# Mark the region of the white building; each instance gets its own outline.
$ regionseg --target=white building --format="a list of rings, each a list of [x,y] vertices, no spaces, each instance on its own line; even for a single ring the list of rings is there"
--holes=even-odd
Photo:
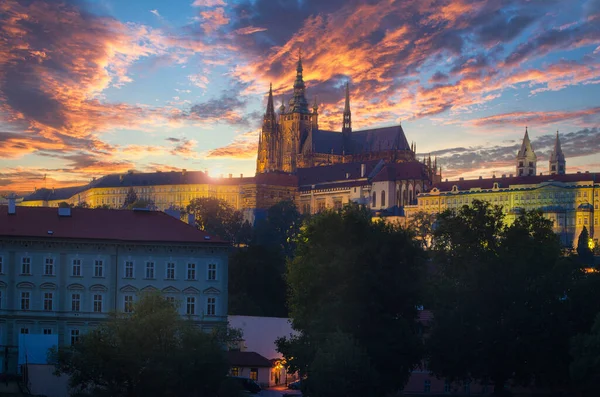
[[[11,373],[16,370],[16,348],[19,334],[58,334],[59,344],[72,344],[87,330],[107,318],[107,314],[112,311],[128,312],[142,291],[160,291],[169,299],[178,302],[181,315],[188,316],[200,326],[207,329],[227,321],[227,307],[228,243],[161,212],[69,208],[21,207],[11,204],[0,207],[0,347],[9,346],[8,368]]]

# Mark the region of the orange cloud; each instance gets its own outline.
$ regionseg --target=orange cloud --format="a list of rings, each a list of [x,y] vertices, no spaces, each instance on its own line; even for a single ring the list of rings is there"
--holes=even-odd
[[[241,159],[245,160],[255,158],[258,147],[258,138],[260,131],[250,131],[236,137],[232,143],[223,147],[211,150],[206,153],[206,158],[218,158]]]

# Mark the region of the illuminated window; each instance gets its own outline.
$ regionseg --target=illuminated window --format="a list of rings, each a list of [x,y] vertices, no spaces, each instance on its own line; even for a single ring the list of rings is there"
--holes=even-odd
[[[232,367],[231,370],[231,376],[237,376],[235,377],[239,376],[239,367]]]
[[[250,371],[250,379],[254,380],[256,383],[258,380],[258,368],[251,368]]]

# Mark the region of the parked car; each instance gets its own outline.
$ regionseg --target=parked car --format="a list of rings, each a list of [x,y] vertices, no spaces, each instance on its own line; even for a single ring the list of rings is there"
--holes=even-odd
[[[293,382],[288,385],[288,389],[295,390],[300,390],[301,388],[301,380],[296,380],[298,381]]]
[[[240,377],[228,377],[231,379],[236,381],[242,389],[244,391],[246,391],[255,394],[260,392],[261,391],[261,387],[253,380],[248,378]]]

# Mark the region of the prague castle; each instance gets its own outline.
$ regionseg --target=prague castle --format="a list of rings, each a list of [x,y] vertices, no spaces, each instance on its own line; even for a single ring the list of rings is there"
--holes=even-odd
[[[129,189],[134,189],[138,197],[153,202],[157,209],[184,208],[195,198],[212,197],[224,200],[251,220],[275,203],[284,200],[294,200],[303,213],[315,213],[330,208],[339,208],[350,201],[360,203],[372,209],[374,214],[406,225],[412,216],[419,212],[435,214],[448,209],[456,209],[477,199],[501,205],[509,223],[524,210],[539,209],[554,222],[554,229],[566,246],[572,245],[585,225],[596,242],[600,231],[600,173],[566,174],[566,161],[557,131],[554,148],[548,160],[548,172],[538,173],[537,166],[538,160],[526,129],[524,137],[515,159],[515,173],[472,180],[443,181],[436,159],[426,158],[419,162],[416,157],[416,145],[409,145],[401,125],[357,131],[352,130],[349,87],[345,86],[345,105],[339,131],[321,130],[318,123],[318,108],[316,101],[310,110],[306,96],[302,62],[298,59],[292,97],[285,107],[283,103],[276,112],[270,88],[258,146],[256,175],[251,177],[210,177],[207,172],[194,171],[112,174],[96,179],[84,186],[59,189],[39,189],[22,200],[21,206],[58,206],[62,201],[75,206],[84,202],[92,207],[103,206],[122,208]]]

